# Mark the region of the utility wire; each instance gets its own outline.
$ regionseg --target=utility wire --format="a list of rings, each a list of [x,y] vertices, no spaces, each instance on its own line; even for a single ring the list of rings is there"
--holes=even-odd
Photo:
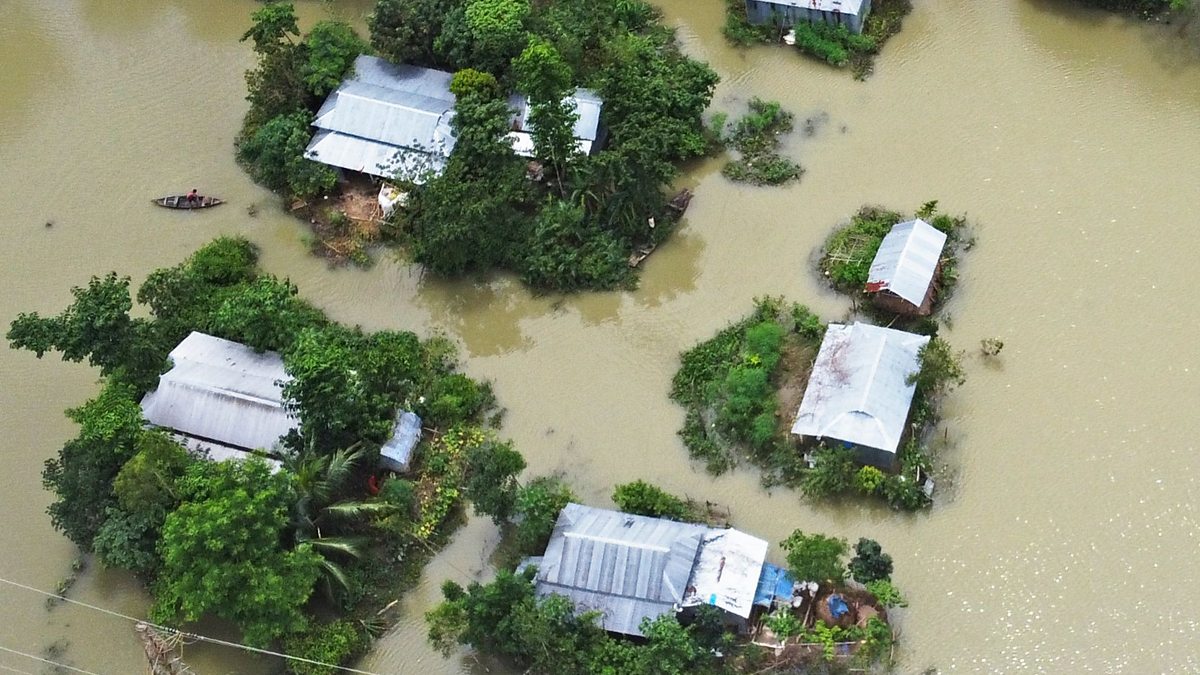
[[[318,661],[275,651],[257,648],[235,642],[205,636],[155,624],[147,620],[134,617],[79,601],[0,577],[0,582],[35,593],[133,622],[143,624],[170,634],[218,645],[325,667],[360,675],[381,675],[373,672]],[[79,670],[78,672],[94,675],[98,674]],[[72,670],[78,670],[65,665]]]
[[[14,650],[0,645],[0,651],[8,652],[17,655],[38,661],[46,664],[84,674],[85,675],[98,675],[98,674],[62,663],[57,662],[34,655]],[[14,671],[15,672],[23,672],[21,671]]]

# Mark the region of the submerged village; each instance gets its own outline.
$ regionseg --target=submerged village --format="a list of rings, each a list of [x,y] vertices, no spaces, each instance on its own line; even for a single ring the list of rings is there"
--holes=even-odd
[[[953,473],[939,456],[943,404],[965,380],[965,360],[1001,363],[1004,343],[991,335],[949,340],[943,310],[977,241],[969,206],[912,194],[911,204],[866,204],[830,227],[808,270],[849,306],[843,317],[820,316],[798,298],[763,294],[711,336],[682,351],[667,396],[682,412],[678,447],[646,448],[646,453],[687,453],[698,470],[686,496],[641,479],[611,486],[611,503],[584,498],[563,474],[532,475],[519,447],[503,436],[505,403],[488,382],[467,375],[456,344],[444,336],[349,326],[302,297],[304,289],[263,269],[260,242],[224,235],[141,281],[101,268],[59,314],[20,313],[5,334],[11,348],[91,365],[102,377],[98,395],[65,412],[78,431],[42,471],[50,521],[91,563],[135,575],[152,602],[138,630],[154,675],[190,672],[182,645],[215,619],[234,630],[236,644],[279,656],[287,673],[350,673],[399,619],[402,599],[472,514],[490,519],[498,541],[483,578],[446,583],[424,619],[429,643],[448,657],[469,649],[503,672],[584,674],[889,672],[907,615],[923,609],[891,580],[900,567],[864,521],[857,541],[800,529],[774,543],[738,525],[738,504],[720,504],[705,495],[706,475],[753,471],[766,498],[861,505],[880,518],[930,510]],[[739,118],[709,111],[718,75],[683,50],[653,5],[637,0],[378,0],[362,36],[349,23],[325,18],[303,32],[291,3],[265,2],[248,17],[244,38],[257,63],[245,76],[249,109],[231,153],[310,233],[304,245],[331,265],[369,266],[387,251],[439,277],[473,279],[508,273],[541,294],[630,290],[703,193],[678,183],[684,163],[721,157],[723,178],[762,191],[803,180],[806,169],[787,153],[787,136],[806,124],[776,101],[752,98]],[[733,45],[788,50],[865,80],[912,8],[910,0],[711,0],[725,7],[724,37]],[[154,200],[158,207],[181,211],[247,208],[195,190]],[[1186,10],[1188,3],[1141,3],[1144,16]],[[71,582],[51,596],[70,602]]]

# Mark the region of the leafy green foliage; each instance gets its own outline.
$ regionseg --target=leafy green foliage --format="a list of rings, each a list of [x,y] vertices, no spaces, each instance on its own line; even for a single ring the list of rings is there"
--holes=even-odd
[[[1179,11],[1189,8],[1193,4],[1192,0],[1078,0],[1083,4],[1093,6],[1112,11],[1124,12],[1136,14],[1146,17],[1151,17],[1170,10]]]
[[[884,473],[876,467],[867,465],[860,468],[855,475],[855,486],[864,494],[870,495],[875,494],[881,489],[886,477]]]
[[[193,463],[181,485],[184,502],[166,518],[160,544],[162,567],[155,589],[155,603],[151,613],[155,622],[194,621],[209,612],[239,625],[248,644],[262,646],[281,635],[302,630],[308,622],[302,611],[312,592],[320,564],[319,557],[306,544],[289,551],[282,546],[282,536],[287,526],[287,512],[293,496],[288,475],[271,474],[266,464],[256,459],[244,462]]]
[[[252,13],[253,26],[242,36],[241,41],[252,40],[256,52],[267,53],[279,50],[293,43],[291,36],[299,36],[299,31],[293,5],[287,2],[270,2]]]
[[[821,270],[837,288],[856,293],[866,284],[870,266],[883,239],[895,224],[901,222],[903,216],[899,213],[873,207],[863,207],[851,220],[848,225],[834,232],[825,244],[825,254],[821,260]]]
[[[297,297],[298,288],[287,281],[282,281],[270,276],[260,276],[239,288],[236,292],[226,294],[222,303],[216,307],[209,326],[212,333],[247,345],[259,352],[286,350],[296,334],[306,327],[320,325],[324,320],[322,314]]]
[[[426,10],[432,0],[384,0],[372,20],[373,39],[382,52],[444,64],[460,72],[453,87],[463,89],[463,71],[491,73],[505,90],[515,85],[530,97],[529,115],[536,157],[545,176],[541,183],[526,180],[527,163],[513,155],[507,135],[512,115],[500,93],[457,98],[456,147],[443,172],[414,188],[408,208],[395,214],[391,228],[405,237],[413,258],[435,273],[454,276],[508,268],[535,287],[562,291],[626,286],[631,280],[627,254],[637,246],[658,242],[670,232],[672,218],[662,192],[677,175],[677,162],[702,154],[707,149],[701,116],[718,78],[709,68],[680,54],[670,33],[659,26],[649,5],[635,0],[567,1],[533,4],[522,0],[444,0],[437,18]],[[587,156],[577,153],[573,129],[575,113],[563,100],[577,85],[596,89],[603,99],[609,144]],[[412,22],[414,16],[428,16],[434,38],[431,53]]]
[[[791,572],[797,580],[824,582],[828,581],[839,582],[846,576],[846,570],[842,561],[849,549],[845,540],[820,534],[806,534],[800,530],[796,530],[780,545],[786,551],[788,564]]]
[[[867,590],[886,608],[901,607],[907,607],[907,602],[888,578],[881,578],[866,583]]]
[[[841,67],[848,64],[853,53],[873,53],[878,50],[875,41],[867,35],[854,34],[844,26],[817,22],[801,22],[794,26],[796,40],[795,45],[800,51],[810,54],[834,66]]]
[[[436,38],[442,31],[443,22],[448,14],[462,5],[461,0],[379,0],[367,20],[373,46],[382,56],[395,63],[409,63],[423,66],[434,67],[443,65],[435,52],[434,43]]]
[[[920,369],[906,379],[906,384],[913,384],[927,397],[935,397],[943,395],[953,388],[965,382],[965,372],[962,366],[962,353],[956,353],[945,341],[938,337],[934,337],[917,352],[920,360]]]
[[[780,414],[776,392],[780,378],[787,376],[780,367],[783,350],[816,350],[823,332],[821,322],[801,305],[786,306],[781,299],[759,299],[751,315],[682,354],[680,368],[673,378],[671,398],[687,408],[684,427],[680,433],[693,456],[706,461],[710,472],[718,474],[733,466],[735,457],[747,455],[766,469],[783,476],[789,483],[799,471],[800,459],[778,421]]]
[[[532,555],[544,550],[560,511],[569,503],[577,499],[566,483],[557,477],[549,476],[542,476],[532,480],[518,491],[514,508],[517,524],[514,536],[520,550],[524,553]]]
[[[784,639],[801,634],[805,628],[803,620],[797,617],[791,608],[783,607],[763,617],[763,622],[777,637]]]
[[[722,30],[723,34],[728,42],[739,47],[744,47],[758,43],[766,43],[777,41],[782,36],[783,30],[781,26],[773,25],[756,25],[749,22],[747,14],[746,2],[742,0],[726,0],[726,20]]]
[[[801,480],[801,486],[806,496],[815,499],[826,498],[845,494],[856,486],[857,468],[853,451],[837,444],[831,447],[821,447],[813,452],[815,466],[804,474]]]
[[[302,79],[314,97],[324,97],[338,86],[360,54],[370,51],[370,46],[361,39],[348,24],[338,21],[323,20],[317,23],[305,37],[304,42],[308,59],[301,70]]]
[[[288,636],[284,641],[285,650],[292,655],[318,662],[342,665],[348,664],[366,650],[367,641],[361,630],[352,622],[344,620],[337,620],[312,628],[305,632]],[[336,675],[339,671],[333,668],[325,667],[299,661],[289,660],[287,664],[288,671],[296,675]]]
[[[695,511],[686,501],[642,480],[616,486],[611,500],[624,512],[679,521],[697,522]]]
[[[42,475],[44,487],[55,495],[55,500],[48,508],[52,525],[84,550],[92,550],[93,540],[104,523],[109,507],[116,504],[111,485],[123,465],[134,453],[143,422],[140,409],[129,386],[109,383],[98,396],[78,408],[67,411],[67,416],[80,427],[79,435],[65,444],[57,457],[47,460]]]
[[[889,580],[893,569],[892,556],[882,552],[880,544],[874,540],[864,538],[860,538],[854,548],[855,556],[850,560],[849,569],[851,576],[857,581],[864,584],[881,580]]]
[[[489,386],[483,385],[460,373],[449,373],[432,381],[423,402],[418,402],[416,409],[422,419],[434,426],[449,426],[458,421],[474,418],[492,403],[493,396]]]
[[[515,507],[519,486],[516,478],[526,467],[525,459],[512,447],[511,442],[502,443],[490,440],[469,449],[467,454],[468,478],[465,484],[466,497],[472,501],[476,514],[489,514],[498,525],[511,516]]]
[[[336,173],[332,168],[303,157],[311,135],[309,128],[312,116],[306,110],[272,117],[241,142],[238,147],[238,158],[246,167],[255,180],[276,191],[286,191],[302,198],[317,196],[332,189],[336,183]]]
[[[74,302],[58,316],[45,318],[36,313],[21,313],[12,323],[6,336],[12,348],[31,350],[40,358],[48,351],[60,351],[64,361],[79,362],[86,358],[91,366],[100,367],[102,375],[120,377],[142,390],[151,386],[164,366],[167,350],[145,319],[132,319],[128,313],[132,306],[128,277],[118,277],[114,271],[103,278],[93,277],[86,288],[72,287]]]
[[[126,569],[144,578],[152,578],[158,569],[159,561],[156,549],[163,520],[147,512],[130,512],[114,506],[108,506],[105,511],[103,523],[97,531],[92,543],[97,558],[104,567]]]
[[[726,163],[722,170],[724,175],[734,181],[765,185],[779,185],[795,179],[799,179],[803,172],[801,166],[778,154],[778,136],[792,131],[794,114],[783,110],[778,102],[767,101],[754,97],[749,102],[749,113],[732,125],[728,135],[728,141],[741,155],[740,159]]]

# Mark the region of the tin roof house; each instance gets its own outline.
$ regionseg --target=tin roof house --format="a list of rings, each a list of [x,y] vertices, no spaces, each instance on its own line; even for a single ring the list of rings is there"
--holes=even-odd
[[[912,316],[927,316],[931,314],[937,290],[943,250],[948,236],[920,218],[896,224],[884,238],[870,267],[865,291],[872,296],[873,303],[882,309],[898,314]]]
[[[327,97],[313,121],[317,130],[305,152],[306,158],[340,168],[386,178],[397,176],[419,182],[427,172],[440,173],[454,146],[455,138],[451,127],[455,98],[450,91],[451,73],[409,65],[397,65],[369,55],[360,55],[355,62],[352,75]]]
[[[283,400],[283,385],[292,378],[286,373],[281,356],[275,352],[257,353],[246,345],[198,332],[192,332],[169,353],[172,368],[160,377],[157,388],[144,396],[140,405],[148,423],[171,431],[174,438],[194,453],[213,460],[244,459],[254,454],[272,453],[282,437],[299,426],[299,420],[286,409]],[[385,468],[406,471],[420,434],[420,420],[413,414],[400,411],[393,436],[383,450]],[[268,462],[277,467],[279,461],[268,458]]]
[[[766,24],[770,23],[785,26],[791,26],[801,22],[814,23],[818,22],[844,26],[852,33],[862,33],[867,18],[871,9],[871,0],[746,0],[747,17],[751,24]]]
[[[561,511],[543,557],[526,559],[524,565],[536,566],[535,588],[538,596],[562,595],[573,601],[578,612],[599,611],[601,625],[610,632],[640,637],[642,620],[671,615],[705,603],[723,609],[730,621],[744,623],[754,606],[767,549],[767,542],[732,529],[719,529],[589,507],[571,503]]]
[[[312,124],[317,130],[305,152],[305,158],[339,168],[389,179],[396,178],[421,183],[428,174],[441,174],[455,145],[452,123],[456,98],[450,89],[452,73],[415,66],[394,64],[374,56],[360,55],[355,62],[353,72],[323,103]],[[579,117],[575,125],[575,133],[581,152],[590,153],[600,142],[599,116],[602,103],[595,93],[579,88],[571,99]],[[527,97],[515,95],[508,100],[514,112],[510,137],[517,155],[530,156],[533,150]]]
[[[829,324],[791,431],[798,436],[837,441],[856,450],[862,463],[890,470],[895,467],[898,449],[905,430],[916,386],[906,380],[920,368],[919,350],[929,341],[929,337],[861,323],[849,325]]]

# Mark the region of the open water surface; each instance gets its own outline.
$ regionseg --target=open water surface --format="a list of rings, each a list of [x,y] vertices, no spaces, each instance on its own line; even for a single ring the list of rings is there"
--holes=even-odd
[[[1169,28],[1139,24],[1045,0],[921,0],[865,84],[781,48],[728,49],[720,38],[721,1],[664,0],[661,6],[689,52],[710,62],[723,76],[713,107],[738,114],[752,95],[779,100],[815,129],[789,138],[786,150],[809,170],[799,185],[769,190],[735,186],[719,176],[719,161],[697,162],[683,181],[698,193],[679,232],[649,260],[637,292],[534,298],[511,279],[445,284],[387,256],[372,271],[332,270],[304,253],[303,228],[237,169],[230,148],[244,110],[242,72],[253,63],[249,48],[237,42],[257,4],[249,0],[0,0],[0,317],[5,324],[21,311],[57,312],[91,275],[114,269],[140,280],[219,234],[245,234],[263,247],[265,268],[298,283],[303,294],[338,319],[369,327],[444,332],[462,345],[471,375],[491,379],[507,412],[505,426],[537,473],[563,471],[588,503],[605,506],[613,484],[643,477],[674,491],[729,504],[738,527],[777,542],[794,528],[878,539],[896,558],[896,581],[912,602],[900,616],[899,672],[1200,672],[1197,568],[1200,315],[1191,299],[1198,278],[1195,212],[1200,171],[1200,63]],[[689,460],[675,434],[683,415],[666,397],[678,352],[746,312],[757,294],[784,294],[835,320],[849,308],[810,271],[813,252],[833,226],[868,201],[910,211],[929,198],[976,221],[978,244],[967,256],[945,336],[972,355],[983,337],[1000,337],[1006,346],[996,366],[969,359],[969,381],[948,400],[941,490],[932,511],[910,516],[866,506],[813,506],[789,490],[763,491],[750,468],[714,480]],[[1,492],[0,576],[50,590],[68,573],[75,551],[49,524],[38,473],[73,430],[60,412],[92,395],[97,374],[86,367],[2,349],[0,353],[0,431],[7,468]],[[39,597],[0,585],[0,646],[39,655],[55,644],[69,663],[102,675],[142,672],[141,649],[128,622],[75,607],[46,608]],[[473,519],[427,570],[421,586],[402,599],[403,620],[360,667],[390,674],[483,672],[467,653],[444,660],[425,645],[422,613],[436,601],[441,580],[485,578],[497,533],[489,521]],[[123,613],[140,616],[148,601],[133,579],[90,568],[72,596]],[[262,673],[275,662],[197,645],[186,654],[197,673]],[[172,213],[150,206],[148,198],[194,187],[226,197],[231,204],[202,214]],[[301,4],[307,23],[334,9],[358,21],[370,1]],[[0,651],[0,667],[40,673],[38,663]]]

